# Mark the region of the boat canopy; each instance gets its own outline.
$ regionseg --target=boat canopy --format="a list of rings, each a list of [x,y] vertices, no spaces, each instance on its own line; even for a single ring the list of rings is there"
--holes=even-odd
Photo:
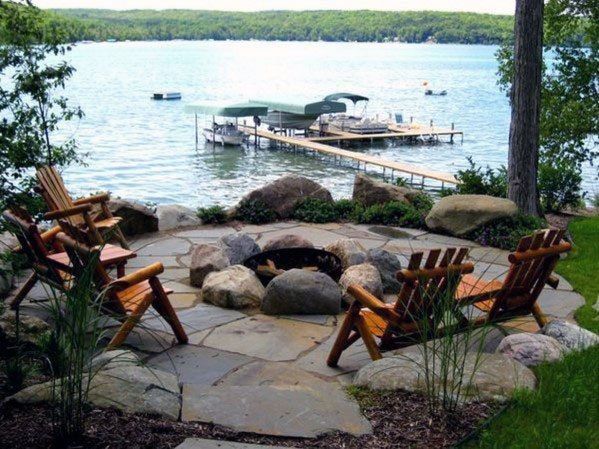
[[[358,94],[347,93],[345,92],[341,92],[339,93],[335,93],[328,95],[323,99],[326,101],[336,101],[342,99],[347,99],[351,101],[355,104],[359,101],[369,101],[369,98]]]
[[[270,111],[274,111],[299,115],[310,116],[318,116],[322,114],[342,112],[346,112],[346,106],[344,103],[326,100],[322,101],[299,103],[288,103],[266,100],[250,100],[250,102],[254,102],[259,104],[266,105]]]
[[[238,117],[261,116],[266,116],[268,112],[268,108],[266,105],[254,102],[232,103],[204,102],[200,103],[190,104],[185,106],[185,111],[191,113],[224,117]]]

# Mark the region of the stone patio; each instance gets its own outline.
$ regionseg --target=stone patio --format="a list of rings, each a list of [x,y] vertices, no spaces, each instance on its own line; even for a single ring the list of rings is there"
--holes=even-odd
[[[189,337],[189,345],[175,346],[171,328],[153,313],[145,315],[140,325],[124,343],[142,357],[147,366],[177,374],[182,393],[181,419],[188,421],[214,422],[241,431],[279,435],[311,437],[336,429],[359,435],[370,432],[370,424],[361,416],[357,404],[343,393],[342,387],[352,380],[352,373],[371,361],[361,342],[355,344],[342,355],[339,368],[329,368],[325,361],[343,316],[265,316],[252,311],[245,312],[223,309],[202,302],[201,290],[189,284],[189,267],[192,250],[195,244],[216,242],[221,236],[238,231],[247,232],[262,246],[271,238],[287,234],[297,234],[322,247],[343,237],[356,239],[366,248],[383,248],[398,255],[404,266],[413,251],[464,245],[470,247],[477,274],[490,279],[503,277],[507,270],[507,252],[478,246],[472,242],[416,230],[349,224],[306,224],[294,222],[283,222],[264,225],[202,226],[139,236],[131,242],[139,256],[127,265],[127,273],[157,261],[164,263],[165,271],[160,277],[165,287],[175,290],[170,298]],[[584,301],[562,278],[558,290],[546,289],[539,300],[542,308],[553,316],[567,319]],[[538,330],[530,318],[505,325],[511,330]],[[39,285],[30,293],[30,298],[44,297],[44,289]],[[180,447],[214,447],[197,442],[188,441]],[[24,301],[23,310],[36,309],[36,304]]]

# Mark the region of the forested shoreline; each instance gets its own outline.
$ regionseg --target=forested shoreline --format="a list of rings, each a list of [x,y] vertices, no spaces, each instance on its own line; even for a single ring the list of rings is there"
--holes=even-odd
[[[433,41],[441,43],[482,44],[500,44],[513,33],[513,16],[469,13],[357,11],[288,11],[232,12],[188,10],[137,10],[123,11],[88,9],[61,9],[48,11],[47,21],[49,25],[59,24],[71,41],[92,40],[170,40],[174,39],[197,40],[211,39],[218,40],[247,40],[251,39],[297,41],[351,41],[372,42],[395,41],[414,43]]]

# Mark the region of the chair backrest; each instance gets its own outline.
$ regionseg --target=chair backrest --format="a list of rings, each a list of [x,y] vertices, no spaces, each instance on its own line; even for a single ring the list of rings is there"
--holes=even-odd
[[[489,313],[490,319],[502,312],[516,311],[520,309],[525,313],[530,311],[542,291],[558,261],[561,254],[570,251],[571,244],[562,240],[565,232],[564,230],[551,229],[538,231],[531,235],[523,237],[520,241],[515,251],[509,254],[508,259],[511,264],[503,284],[503,288],[497,296]]]
[[[98,291],[105,291],[103,307],[117,314],[125,316],[127,312],[114,289],[109,289],[108,286],[112,279],[108,274],[105,268],[99,263],[101,250],[100,246],[90,247],[72,238],[64,233],[59,233],[56,237],[64,247],[68,255],[72,265],[73,275],[80,278],[88,267],[93,267],[94,272],[93,276],[96,287]]]
[[[397,274],[397,279],[403,284],[394,307],[395,312],[400,316],[403,322],[413,322],[432,318],[432,314],[439,310],[438,306],[442,305],[442,301],[453,301],[454,295],[462,275],[470,273],[474,270],[473,263],[463,261],[468,253],[468,248],[447,248],[444,253],[439,249],[431,250],[423,264],[423,252],[412,253],[407,269],[400,270]]]
[[[21,247],[21,249],[26,256],[29,263],[40,278],[45,281],[58,286],[62,286],[63,280],[59,270],[47,257],[49,252],[44,243],[38,228],[33,220],[25,210],[18,208],[13,208],[2,213],[4,219],[10,224]]]
[[[42,195],[48,207],[51,211],[68,209],[73,207],[74,203],[65,186],[62,177],[53,166],[42,166],[37,169],[36,174]],[[68,217],[68,221],[74,224],[80,224],[84,221],[81,215],[77,214],[72,216]]]

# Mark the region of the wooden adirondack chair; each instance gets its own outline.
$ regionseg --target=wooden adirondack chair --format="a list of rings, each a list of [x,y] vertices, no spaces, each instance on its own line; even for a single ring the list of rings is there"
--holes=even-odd
[[[96,264],[94,276],[97,289],[106,292],[103,306],[106,312],[123,323],[118,331],[109,343],[109,348],[114,348],[120,346],[148,308],[152,306],[170,325],[179,343],[187,343],[188,338],[167,296],[173,291],[164,289],[157,276],[164,271],[163,265],[157,262],[128,275],[112,279],[101,264]],[[57,235],[57,240],[61,242],[70,257],[76,277],[80,273],[96,259],[99,247],[90,248],[76,241],[62,232]]]
[[[480,325],[505,321],[520,316],[533,315],[539,327],[543,327],[547,322],[547,318],[543,313],[537,301],[545,285],[557,288],[559,281],[552,273],[561,255],[571,250],[571,244],[562,240],[565,230],[550,229],[535,232],[534,235],[522,237],[515,251],[509,254],[508,259],[511,264],[504,281],[493,280],[489,281],[469,275],[464,276],[455,298],[463,304],[472,304],[486,314],[477,318],[475,324]]]
[[[33,269],[33,273],[29,276],[23,285],[16,293],[9,306],[15,309],[32,289],[38,280],[47,284],[61,291],[68,289],[68,285],[72,271],[68,255],[56,240],[56,236],[62,229],[58,226],[40,234],[38,227],[26,211],[19,208],[3,211],[3,218],[11,225],[20,245],[20,249],[26,256],[29,264]],[[116,266],[118,273],[124,274],[124,267],[128,260],[136,256],[134,252],[112,245],[105,245],[100,255],[100,263],[106,267]]]
[[[420,340],[423,332],[427,332],[427,338],[433,338],[438,331],[434,326],[435,305],[444,298],[453,298],[462,275],[473,272],[474,264],[463,261],[469,251],[465,249],[448,248],[441,257],[441,250],[431,250],[422,268],[423,252],[413,253],[407,268],[397,273],[398,280],[403,283],[397,301],[393,304],[384,303],[360,286],[352,285],[347,290],[355,299],[349,309],[327,360],[327,364],[332,367],[337,366],[341,353],[361,337],[372,359],[376,360],[382,358],[381,351],[411,344]]]
[[[62,177],[53,166],[45,166],[38,168],[36,174],[39,184],[40,191],[50,211],[45,218],[49,220],[58,220],[60,224],[66,222],[87,232],[96,245],[104,243],[104,235],[110,235],[117,239],[123,248],[129,249],[126,239],[119,227],[120,217],[114,217],[106,204],[110,198],[108,193],[99,194],[76,200],[72,199],[65,186]],[[94,211],[94,205],[99,205],[100,212]]]

